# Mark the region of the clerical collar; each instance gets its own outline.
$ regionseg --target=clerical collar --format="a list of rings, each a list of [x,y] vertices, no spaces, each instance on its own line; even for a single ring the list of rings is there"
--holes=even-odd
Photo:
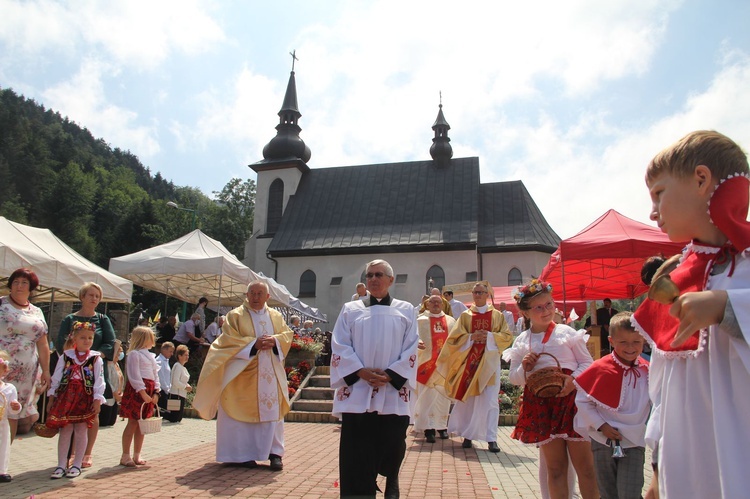
[[[385,297],[379,300],[375,297],[371,295],[370,296],[370,306],[379,305],[390,306],[391,304],[391,298],[389,294],[388,293]]]
[[[259,310],[255,310],[250,307],[248,307],[248,308],[252,314],[253,313],[257,315],[261,315],[265,313],[266,312],[266,308],[264,306],[263,308]]]
[[[488,309],[488,305],[486,304],[482,306],[481,307],[476,305],[474,305],[474,306],[479,313],[486,313]]]
[[[440,313],[436,314],[435,314],[428,312],[424,315],[426,315],[429,317],[441,317],[445,315],[445,314],[442,310]]]

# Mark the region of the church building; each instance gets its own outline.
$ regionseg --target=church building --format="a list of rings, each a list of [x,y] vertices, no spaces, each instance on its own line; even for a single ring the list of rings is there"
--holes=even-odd
[[[295,74],[292,70],[276,128],[277,134],[263,149],[263,160],[248,166],[258,173],[253,232],[246,244],[244,263],[254,270],[274,278],[306,303],[318,308],[328,316],[331,330],[344,302],[349,301],[358,282],[364,282],[365,264],[374,259],[386,259],[394,269],[395,281],[390,290],[393,297],[417,304],[430,287],[487,279],[493,286],[516,285],[539,273],[561,240],[549,225],[521,181],[481,183],[478,157],[454,158],[448,135],[450,127],[444,116],[441,103],[433,126],[434,137],[429,148],[431,159],[380,164],[310,168],[311,149],[301,140]]]

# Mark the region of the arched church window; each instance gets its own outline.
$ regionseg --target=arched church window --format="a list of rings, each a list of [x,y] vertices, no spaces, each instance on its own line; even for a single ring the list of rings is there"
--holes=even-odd
[[[311,270],[307,270],[303,272],[300,278],[299,297],[316,297],[316,274]]]
[[[435,287],[434,288],[442,289],[445,284],[445,274],[442,268],[438,265],[434,265],[427,271],[426,278],[426,287],[428,295],[431,287]]]
[[[522,275],[520,270],[514,267],[509,271],[508,276],[508,286],[517,286],[522,284]]]
[[[277,178],[271,184],[269,188],[268,206],[267,213],[267,228],[266,232],[269,234],[274,234],[278,229],[281,223],[283,206],[284,185],[282,180]]]

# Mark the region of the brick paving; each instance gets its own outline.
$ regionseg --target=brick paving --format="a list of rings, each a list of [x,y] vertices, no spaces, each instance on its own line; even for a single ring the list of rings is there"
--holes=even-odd
[[[149,464],[134,469],[119,466],[121,432],[125,424],[119,420],[115,426],[101,429],[94,451],[94,466],[76,479],[50,480],[49,475],[55,467],[57,438],[45,439],[32,434],[19,438],[12,446],[10,471],[13,476],[13,482],[0,485],[0,498],[37,498],[126,497],[159,498],[185,497],[338,498],[338,456],[339,426],[335,424],[285,423],[286,453],[283,472],[270,472],[267,462],[252,470],[225,466],[214,462],[215,422],[187,418],[180,424],[165,423],[160,433],[146,436],[143,455]],[[509,439],[510,427],[500,427],[498,442],[502,451],[496,455],[488,452],[485,444],[476,444],[474,449],[462,449],[459,437],[428,444],[420,437],[410,434],[407,439],[407,454],[400,474],[401,498],[541,498],[538,482],[538,457],[536,448],[521,445]],[[385,479],[381,477],[378,484],[384,491]]]

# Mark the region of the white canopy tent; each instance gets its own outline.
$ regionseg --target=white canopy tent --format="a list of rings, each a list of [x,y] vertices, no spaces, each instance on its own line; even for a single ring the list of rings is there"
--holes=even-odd
[[[243,264],[224,247],[222,243],[209,237],[198,229],[177,239],[158,246],[120,257],[110,259],[109,271],[132,280],[134,284],[174,297],[189,303],[197,303],[200,298],[206,296],[212,304],[220,308],[239,305],[244,301],[247,283],[260,278],[269,284],[271,298],[269,305],[290,307],[305,315],[318,320],[326,321],[325,315],[315,308],[308,306],[292,296],[287,289],[272,279],[259,275]]]
[[[10,221],[0,215],[0,276],[2,280],[0,287],[0,294],[7,294],[7,278],[18,268],[27,267],[34,271],[39,279],[40,285],[35,292],[34,301],[78,302],[78,289],[86,282],[95,282],[103,288],[103,302],[114,302],[131,303],[133,285],[130,281],[115,275],[87,260],[59,239],[49,230],[29,226]]]

